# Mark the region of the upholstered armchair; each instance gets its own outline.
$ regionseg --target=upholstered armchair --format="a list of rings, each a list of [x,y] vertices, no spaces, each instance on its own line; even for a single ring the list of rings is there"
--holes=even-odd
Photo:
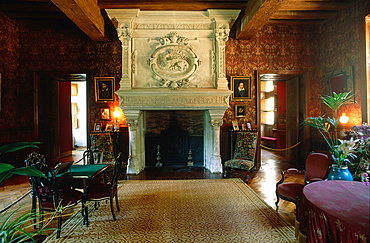
[[[256,151],[257,149],[258,133],[255,131],[241,131],[237,133],[233,158],[224,162],[223,167],[224,177],[228,177],[228,173],[229,174],[237,175],[243,178],[247,184],[250,177],[250,171],[255,168]]]
[[[280,198],[284,200],[292,202],[296,204],[303,192],[304,185],[317,181],[321,181],[326,179],[332,160],[330,153],[323,151],[316,151],[318,152],[313,152],[306,157],[305,166],[305,170],[301,171],[295,168],[291,168],[285,171],[281,172],[282,177],[280,181],[276,185],[276,192],[277,200],[275,203],[277,209]],[[304,183],[290,182],[283,182],[288,174],[304,174]]]

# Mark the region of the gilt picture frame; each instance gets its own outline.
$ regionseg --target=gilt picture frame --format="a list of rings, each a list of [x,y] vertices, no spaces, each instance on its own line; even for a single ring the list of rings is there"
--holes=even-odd
[[[252,97],[251,96],[251,77],[239,76],[232,76],[231,79],[231,90],[233,91],[232,96],[232,100],[239,101],[251,101]]]
[[[108,108],[101,108],[100,111],[100,116],[101,120],[110,120],[110,109]]]
[[[236,118],[245,117],[246,115],[246,106],[244,105],[235,105],[235,116]]]
[[[351,65],[331,72],[326,73],[327,89],[326,91],[327,95],[332,95],[334,91],[336,94],[341,93],[352,91],[354,91],[353,69]],[[355,96],[353,95],[347,102],[347,104],[351,104],[355,103]]]
[[[94,126],[94,132],[98,132],[102,131],[102,124],[100,123],[95,123]]]
[[[102,102],[113,101],[115,100],[114,93],[114,85],[115,81],[114,77],[95,77],[94,79],[95,93],[95,101],[98,102]]]
[[[105,131],[113,131],[114,125],[113,123],[107,123],[106,126]]]

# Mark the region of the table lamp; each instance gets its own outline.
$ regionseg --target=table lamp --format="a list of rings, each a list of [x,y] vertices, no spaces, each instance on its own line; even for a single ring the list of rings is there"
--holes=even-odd
[[[117,108],[116,109],[113,113],[113,117],[115,118],[114,130],[116,131],[120,129],[119,128],[118,117],[120,117],[121,113]]]
[[[343,112],[341,117],[340,115],[339,122],[343,124],[343,128],[341,132],[341,136],[343,137],[345,136],[346,124],[346,122],[347,124],[349,120],[348,116],[346,116],[345,112],[344,114]]]

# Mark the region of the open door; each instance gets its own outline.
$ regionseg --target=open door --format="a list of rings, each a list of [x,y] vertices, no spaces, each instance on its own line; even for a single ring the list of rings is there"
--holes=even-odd
[[[301,116],[305,111],[305,102],[303,102],[305,95],[304,87],[300,87],[300,80],[305,78],[305,71],[283,70],[259,70],[257,78],[259,84],[264,81],[282,82],[286,82],[286,91],[284,96],[286,104],[286,115],[283,117],[276,117],[280,119],[275,118],[275,126],[279,125],[279,119],[283,121],[285,118],[284,128],[285,144],[280,144],[283,146],[279,146],[279,149],[284,149],[286,160],[291,163],[295,164],[298,166],[304,151],[301,151],[303,146],[296,146],[291,149],[286,149],[298,143],[302,138],[301,130],[299,129]],[[257,98],[258,102],[257,106],[258,114],[258,125],[261,129],[261,107],[260,105],[262,92],[259,88]],[[277,100],[279,103],[279,98],[277,94]],[[279,107],[278,103],[276,107]]]
[[[35,94],[37,97],[35,114],[37,114],[37,124],[34,125],[37,126],[37,133],[38,141],[42,141],[42,145],[40,147],[40,153],[44,154],[45,157],[48,163],[48,165],[52,166],[58,163],[60,158],[59,130],[59,91],[58,82],[49,76],[47,75],[36,75],[37,94]]]
[[[60,158],[71,154],[73,149],[72,123],[71,100],[71,81],[58,77],[49,73],[42,73],[40,74],[35,74],[35,130],[37,141],[41,141],[40,152],[45,155],[48,165],[53,166],[59,162]]]
[[[299,94],[299,77],[296,77],[286,81],[287,82],[286,89],[286,146],[288,147],[292,146],[299,142],[299,99],[300,101]],[[286,151],[286,161],[292,163],[297,164],[298,160],[298,147],[295,147]]]

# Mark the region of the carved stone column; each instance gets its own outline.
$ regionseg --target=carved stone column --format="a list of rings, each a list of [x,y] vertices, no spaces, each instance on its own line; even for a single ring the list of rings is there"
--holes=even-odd
[[[138,127],[139,123],[139,120],[140,110],[126,110],[125,113],[127,123],[129,130],[129,153],[128,166],[127,173],[132,174],[138,174],[142,170],[142,166],[140,161],[138,158],[137,150],[138,146],[140,146],[138,143],[139,131]]]
[[[117,27],[118,36],[122,44],[122,77],[120,81],[120,89],[123,90],[130,90],[131,88],[131,57],[131,34],[132,30],[130,27],[130,23],[120,23],[118,29]]]
[[[220,154],[220,128],[223,124],[223,120],[222,120],[225,110],[223,109],[216,109],[214,110],[209,110],[209,116],[210,120],[209,121],[211,128],[210,133],[208,139],[211,140],[212,148],[212,154],[210,158],[209,162],[206,167],[210,170],[211,173],[222,173],[222,160]]]
[[[214,134],[213,132],[214,146],[214,150],[211,159],[210,168],[211,173],[222,173],[222,162],[220,154],[220,128],[223,122],[222,123],[222,119],[214,119],[216,120],[211,120],[211,124],[213,128]]]
[[[218,76],[217,89],[228,89],[228,81],[226,77],[226,63],[225,54],[226,42],[228,39],[230,29],[229,31],[228,25],[224,24],[219,24],[215,23],[217,24],[217,28],[215,29],[216,49],[216,55],[217,61],[219,65],[216,66],[218,67],[217,72]]]
[[[122,77],[120,81],[120,90],[131,90],[131,73],[135,70],[131,70],[136,68],[132,66],[132,60],[136,56],[132,53],[132,49],[131,45],[132,41],[133,25],[135,18],[139,15],[140,9],[110,9],[110,13],[114,13],[114,19],[118,22],[117,33],[120,40],[122,44]]]

